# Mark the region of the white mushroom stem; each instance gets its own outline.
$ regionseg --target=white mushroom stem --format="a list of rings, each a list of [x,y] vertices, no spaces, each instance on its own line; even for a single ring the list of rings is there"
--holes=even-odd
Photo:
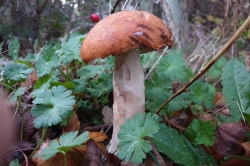
[[[145,93],[144,80],[144,76],[141,63],[140,55],[137,49],[133,49],[121,54],[115,57],[115,63],[113,79],[114,94],[113,117],[113,133],[108,150],[111,153],[117,153],[117,147],[119,140],[117,136],[120,129],[120,125],[124,124],[128,118],[132,118],[135,114],[140,113],[145,111]]]

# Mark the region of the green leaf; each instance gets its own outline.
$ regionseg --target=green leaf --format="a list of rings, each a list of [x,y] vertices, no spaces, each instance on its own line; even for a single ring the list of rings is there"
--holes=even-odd
[[[101,71],[105,68],[102,66],[89,65],[82,67],[79,71],[78,69],[78,74],[77,72],[78,76],[80,76],[86,78],[93,78],[98,74],[100,74],[104,71]]]
[[[13,39],[15,40],[11,40],[8,44],[8,53],[14,60],[17,59],[19,50],[20,50],[20,45],[17,39]]]
[[[157,72],[159,76],[166,78],[168,78],[172,81],[179,81],[183,82],[186,81],[187,76],[185,62],[181,52],[176,50],[172,50],[167,56],[163,56],[158,66],[158,70]]]
[[[176,130],[173,129],[164,125],[165,124],[160,124],[160,129],[152,138],[152,140],[156,146],[157,150],[158,150],[168,156],[176,162],[180,164],[182,164],[186,166],[194,166],[199,165],[196,163],[195,156],[192,151],[183,139]]]
[[[179,110],[185,108],[187,108],[191,102],[188,100],[190,96],[189,93],[182,93],[170,102],[169,102],[168,106],[168,110],[170,111],[174,111]]]
[[[212,108],[214,104],[215,88],[211,85],[207,83],[201,82],[203,81],[197,80],[199,81],[195,81],[189,88],[190,92],[190,100],[196,104],[199,105],[203,105],[207,108]]]
[[[74,60],[81,61],[80,54],[81,40],[84,36],[85,35],[74,34],[72,35],[71,35],[68,41],[63,43],[62,46],[61,51],[60,49],[60,54],[62,54],[61,59],[63,63],[67,64]]]
[[[226,65],[227,61],[228,60],[224,57],[220,57],[222,58],[218,59],[218,61],[208,70],[207,75],[213,78],[219,78],[221,76],[222,72],[222,68]]]
[[[20,166],[18,159],[13,160],[15,161],[10,161],[12,162],[8,165],[11,166]]]
[[[224,97],[225,95],[226,102],[230,109],[230,113],[232,117],[227,119],[227,121],[231,121],[236,122],[242,118],[240,112],[240,108],[245,114],[250,114],[250,91],[249,87],[250,83],[250,79],[249,74],[247,70],[242,63],[234,59],[230,61],[229,61],[223,69],[222,77],[223,93]],[[237,102],[240,106],[238,108]]]
[[[77,137],[78,131],[74,131],[76,132],[70,132],[60,136],[59,141],[55,140],[52,140],[46,148],[41,151],[41,153],[33,157],[38,157],[42,156],[43,158],[43,160],[47,160],[54,156],[58,153],[63,153],[64,155],[71,149],[75,147],[79,146],[85,142],[89,139],[89,135],[88,131],[85,132],[78,136]]]
[[[21,87],[17,89],[10,98],[9,101],[9,102],[13,102],[17,100],[18,97],[24,94],[25,90],[25,88]]]
[[[42,52],[35,66],[36,66],[38,76],[40,77],[50,73],[52,69],[57,67],[60,66],[59,60],[60,60],[59,56],[55,54],[55,49],[51,46],[46,46]]]
[[[62,122],[62,119],[67,117],[70,111],[74,110],[73,109],[73,105],[74,105],[76,101],[74,96],[71,96],[72,91],[66,89],[65,87],[61,86],[55,87],[54,85],[51,90],[49,89],[42,91],[38,94],[36,94],[36,98],[33,101],[34,106],[31,110],[32,115],[36,117],[34,121],[34,126],[37,128],[41,128],[39,127],[43,126],[43,128],[47,128],[48,126],[55,125]]]
[[[68,89],[72,90],[75,89],[76,85],[72,82],[66,81],[68,82],[61,82],[57,81],[55,82],[51,82],[51,86],[60,86],[61,85],[67,88]]]
[[[151,114],[149,113],[145,115],[144,113],[139,113],[141,114],[136,114],[133,119],[128,119],[125,124],[121,125],[120,130],[118,134],[118,137],[120,141],[117,147],[119,151],[118,153],[118,157],[123,160],[127,161],[131,161],[133,163],[140,164],[142,163],[144,158],[146,158],[146,154],[144,153],[148,153],[152,148],[149,141],[144,140],[144,137],[148,136],[150,137],[159,130],[158,123],[158,116],[156,115],[151,116]]]
[[[5,79],[10,80],[14,80],[20,82],[25,81],[25,80],[34,70],[33,68],[29,68],[25,65],[24,64],[12,63],[8,63],[4,68],[3,73],[3,77],[4,75]]]
[[[146,98],[151,101],[155,101],[164,100],[171,95],[170,90],[171,92],[172,85],[172,81],[168,81],[170,80],[168,78],[160,77],[159,76],[157,73],[154,73],[152,76],[152,81],[148,80],[145,81],[146,93]]]
[[[194,119],[191,124],[186,128],[184,135],[189,139],[193,140],[192,144],[193,143],[195,145],[199,145],[203,144],[206,146],[212,146],[214,143],[215,138],[214,134],[215,130],[215,126],[209,121],[202,122],[201,119]]]
[[[80,79],[76,79],[72,81],[76,84],[76,87],[74,91],[76,93],[86,92],[85,91],[86,89],[89,84],[89,79],[88,79],[81,77]]]

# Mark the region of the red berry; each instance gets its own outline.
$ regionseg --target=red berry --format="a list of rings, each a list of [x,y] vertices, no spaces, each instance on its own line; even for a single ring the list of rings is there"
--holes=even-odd
[[[97,14],[92,14],[90,18],[93,22],[98,22],[100,19],[99,15]]]

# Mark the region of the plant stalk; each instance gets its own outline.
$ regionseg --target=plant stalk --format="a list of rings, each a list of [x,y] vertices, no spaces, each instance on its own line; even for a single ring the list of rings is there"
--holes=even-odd
[[[208,69],[210,69],[213,64],[222,56],[224,55],[224,54],[232,45],[241,35],[244,31],[250,24],[250,14],[248,17],[231,38],[225,45],[216,55],[216,56],[212,58],[208,64],[201,70],[199,72],[196,76],[192,79],[183,87],[179,90],[170,98],[166,101],[156,110],[156,114],[159,114],[162,108],[166,105],[172,100],[179,95],[187,88],[199,78],[204,74],[206,73]]]

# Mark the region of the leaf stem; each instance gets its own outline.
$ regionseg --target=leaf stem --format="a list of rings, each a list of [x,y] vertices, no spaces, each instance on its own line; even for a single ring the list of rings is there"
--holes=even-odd
[[[243,160],[250,162],[250,159],[246,157],[234,155],[231,155],[224,157],[224,161],[226,161],[230,159],[231,158],[235,158]]]
[[[210,61],[206,66],[202,68],[196,76],[192,79],[183,87],[179,90],[171,97],[166,101],[156,110],[156,114],[159,114],[162,108],[166,105],[172,100],[180,94],[193,83],[204,74],[205,74],[210,67],[229,49],[232,45],[241,35],[244,31],[250,24],[250,16],[248,16],[248,17],[245,21],[231,38],[225,45]]]
[[[161,166],[161,165],[157,159],[151,151],[149,151],[149,155],[150,155],[157,165],[157,166]]]

